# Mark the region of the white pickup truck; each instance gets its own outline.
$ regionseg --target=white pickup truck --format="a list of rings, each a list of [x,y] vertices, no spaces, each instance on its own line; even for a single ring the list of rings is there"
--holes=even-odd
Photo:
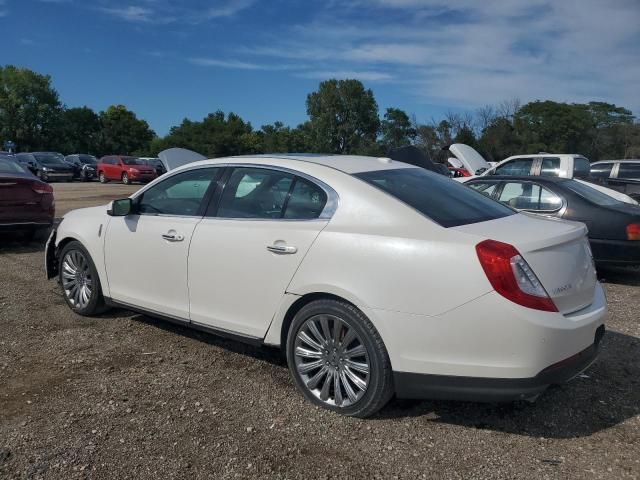
[[[449,152],[455,155],[455,159],[450,158],[448,162],[454,166],[461,164],[472,176],[468,177],[457,177],[456,180],[463,182],[476,176],[499,175],[514,175],[553,176],[573,179],[584,182],[590,177],[590,161],[582,155],[570,154],[556,154],[544,153],[512,156],[494,165],[490,164],[473,148],[465,144],[453,144],[448,147]],[[588,185],[608,195],[626,203],[637,204],[632,198],[620,192],[587,181]]]

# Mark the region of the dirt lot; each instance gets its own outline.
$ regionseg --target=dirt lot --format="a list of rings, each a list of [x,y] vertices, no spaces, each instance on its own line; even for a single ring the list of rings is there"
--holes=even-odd
[[[55,282],[44,280],[42,246],[36,243],[25,244],[18,238],[0,238],[0,478],[235,478],[239,477],[304,478],[640,478],[640,273],[608,271],[603,277],[611,309],[600,359],[586,374],[561,387],[551,389],[534,404],[495,405],[447,402],[394,401],[377,416],[368,420],[349,419],[314,408],[295,391],[282,357],[276,351],[251,347],[171,325],[122,310],[113,310],[100,318],[86,319],[73,314],[66,306]],[[76,183],[56,186],[58,213],[123,196],[137,187]]]

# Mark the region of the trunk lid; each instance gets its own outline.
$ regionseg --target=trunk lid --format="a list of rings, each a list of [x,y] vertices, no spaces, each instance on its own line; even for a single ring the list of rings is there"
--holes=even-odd
[[[42,196],[33,191],[32,187],[33,183],[37,181],[35,177],[30,176],[3,174],[0,178],[0,222],[7,222],[30,221],[32,215],[42,210],[41,199]]]
[[[499,219],[457,227],[453,229],[464,233],[477,236],[479,240],[491,239],[513,245],[530,266],[561,313],[567,314],[583,309],[592,303],[597,282],[596,274],[587,237],[587,230],[584,224],[520,213]]]

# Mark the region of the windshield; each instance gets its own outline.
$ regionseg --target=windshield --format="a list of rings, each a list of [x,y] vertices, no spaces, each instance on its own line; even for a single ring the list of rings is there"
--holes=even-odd
[[[8,157],[0,156],[0,173],[17,173],[21,174],[27,172],[20,165]]]
[[[97,164],[97,158],[91,155],[79,155],[78,157],[80,162],[83,164],[93,165]]]
[[[622,202],[583,183],[572,180],[568,180],[562,184],[578,195],[591,202],[601,206],[607,206],[622,205]]]
[[[44,165],[59,165],[61,164],[66,165],[64,161],[64,157],[60,154],[52,153],[42,153],[40,154],[34,154],[35,158]]]
[[[122,161],[125,165],[144,165],[144,162],[138,158],[134,157],[124,157],[123,156]]]
[[[418,168],[405,168],[401,169],[372,171],[360,173],[355,176],[395,197],[444,227],[452,227],[496,219],[515,214],[514,210],[499,203],[474,190],[444,176]]]

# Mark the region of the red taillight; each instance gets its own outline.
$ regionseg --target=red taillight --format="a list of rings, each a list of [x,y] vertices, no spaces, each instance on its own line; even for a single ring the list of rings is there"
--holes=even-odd
[[[519,253],[516,248],[508,244],[493,240],[486,240],[476,245],[476,251],[482,267],[489,281],[496,292],[509,300],[526,307],[543,311],[558,312],[557,308],[529,266]]]
[[[43,182],[37,181],[32,183],[31,187],[34,192],[40,194],[53,193],[53,188],[48,184]]]
[[[631,224],[627,225],[626,229],[627,237],[628,240],[640,240],[640,224],[635,223],[637,224]]]

